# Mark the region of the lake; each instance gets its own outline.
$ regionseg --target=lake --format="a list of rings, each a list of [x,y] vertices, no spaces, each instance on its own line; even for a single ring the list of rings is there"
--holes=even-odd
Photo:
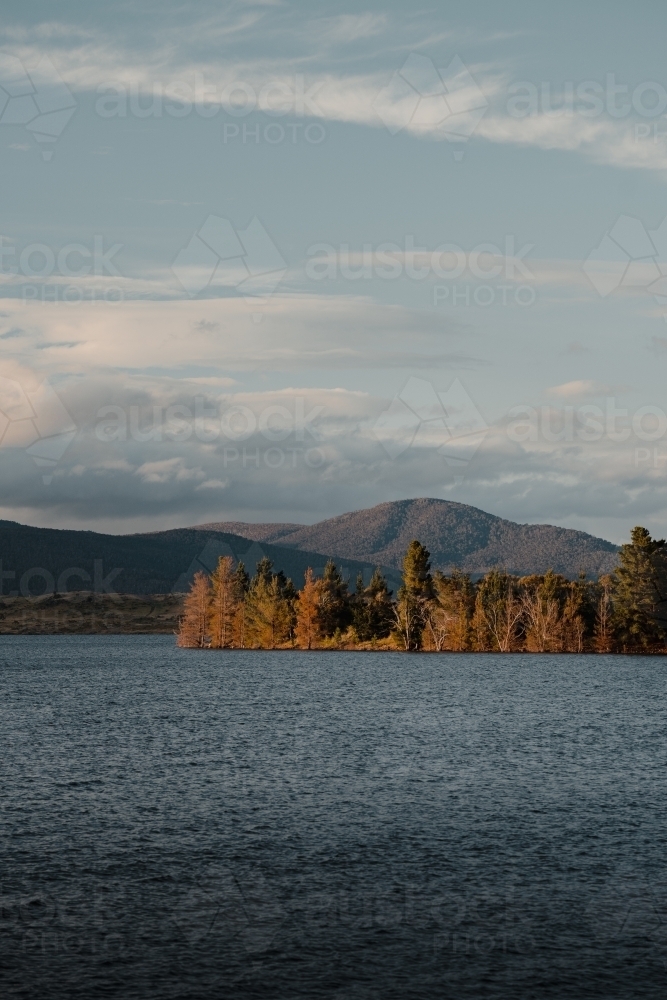
[[[175,649],[172,636],[4,637],[0,637],[1,786],[0,963],[3,996],[34,998],[379,998],[641,998],[667,996],[667,659],[661,657],[197,651]]]

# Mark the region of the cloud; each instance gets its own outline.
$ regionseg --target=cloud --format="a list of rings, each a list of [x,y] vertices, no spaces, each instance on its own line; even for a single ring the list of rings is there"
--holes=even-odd
[[[358,14],[343,14],[332,17],[317,18],[308,22],[305,34],[317,41],[327,44],[344,44],[376,36],[386,29],[388,21],[386,14],[366,12]]]
[[[619,391],[619,387],[614,388],[604,384],[591,380],[577,380],[552,387],[546,390],[547,394],[556,398],[578,400],[607,396]]]
[[[176,84],[193,87],[196,73],[206,81],[212,103],[218,103],[225,88],[240,80],[259,95],[268,83],[294,92],[295,72],[305,73],[306,90],[313,96],[305,101],[301,111],[306,117],[378,128],[385,127],[376,109],[377,99],[400,68],[399,50],[419,51],[422,39],[407,40],[389,37],[384,51],[372,55],[371,64],[383,63],[383,68],[350,73],[349,54],[343,48],[335,59],[329,50],[374,37],[391,27],[385,15],[368,12],[311,20],[305,30],[296,30],[286,11],[278,20],[257,8],[153,29],[150,39],[142,32],[135,39],[119,32],[115,35],[62,24],[41,25],[33,29],[4,29],[10,50],[27,65],[36,63],[45,40],[52,42],[57,69],[71,90],[93,92],[100,88],[133,87],[152,95],[155,83],[164,88]],[[664,147],[651,136],[637,137],[636,126],[647,121],[634,115],[619,119],[603,114],[595,118],[575,111],[558,115],[537,112],[518,118],[507,112],[510,78],[506,67],[472,63],[466,66],[490,107],[484,117],[471,120],[474,136],[490,143],[574,152],[595,163],[665,173]],[[423,139],[444,137],[439,124],[418,117],[405,122],[404,95],[396,94],[394,104],[382,104],[385,123],[395,117],[400,128]],[[244,42],[259,30],[265,41],[280,38],[282,44],[270,46],[273,54],[249,59]],[[442,37],[442,55],[433,55],[437,64],[447,65],[456,54],[454,46],[464,42],[465,32],[453,37],[447,31]],[[221,41],[242,47],[243,55],[234,54],[233,47],[223,63],[214,48]],[[431,53],[438,39],[428,39]]]
[[[171,482],[180,483],[206,478],[204,472],[198,468],[190,468],[186,465],[184,458],[178,457],[143,463],[134,473],[141,479],[143,483],[164,485]]]
[[[587,158],[597,163],[632,169],[647,169],[665,173],[664,147],[653,141],[639,141],[636,135],[634,119],[613,120],[607,117],[592,119],[575,112],[557,117],[540,113],[521,118],[516,118],[506,114],[496,114],[485,117],[477,128],[476,135],[494,143],[536,147],[545,150],[558,150],[582,153]]]
[[[469,339],[470,327],[430,312],[395,306],[379,305],[363,297],[323,296],[303,294],[272,297],[260,325],[254,322],[252,309],[240,298],[166,301],[128,301],[102,307],[95,303],[69,304],[62,302],[47,310],[40,303],[14,304],[10,319],[16,316],[32,335],[16,340],[17,358],[33,364],[35,343],[49,356],[39,363],[50,372],[79,370],[90,373],[107,367],[134,370],[153,368],[158,357],[162,368],[187,374],[186,368],[199,365],[204,371],[189,373],[201,377],[231,378],[234,372],[245,370],[295,371],[308,368],[409,367],[449,366],[474,369],[484,363],[462,338]]]
[[[628,428],[628,436],[602,434],[589,442],[567,426],[569,405],[540,411],[537,438],[517,443],[511,432],[512,417],[495,420],[470,459],[462,481],[437,449],[439,438],[399,452],[385,449],[373,429],[392,400],[377,393],[299,384],[276,390],[249,390],[148,375],[128,377],[122,373],[104,372],[61,380],[57,390],[80,430],[45,490],[31,460],[18,447],[4,450],[0,502],[5,516],[36,522],[127,531],[181,525],[207,519],[310,520],[407,496],[438,496],[472,504],[517,521],[563,523],[613,535],[613,541],[624,537],[633,523],[644,523],[660,532],[667,521],[667,480],[664,461],[654,462],[654,444],[636,436],[630,417],[619,422],[617,430]],[[490,419],[474,375],[459,378],[485,419]],[[576,398],[576,391],[597,391],[601,386],[572,383],[556,387],[564,404]],[[439,390],[446,392],[453,378],[429,375]],[[654,442],[660,454],[667,452],[667,440]]]

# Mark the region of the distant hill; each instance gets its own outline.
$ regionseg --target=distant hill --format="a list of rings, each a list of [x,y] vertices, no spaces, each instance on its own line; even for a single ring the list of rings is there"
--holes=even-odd
[[[254,523],[231,521],[232,522],[211,523],[195,526],[195,530],[231,533],[254,541],[271,543],[287,535],[303,528],[303,524],[291,523]]]
[[[252,538],[268,537],[283,546],[327,552],[339,558],[355,558],[384,565],[398,570],[409,541],[416,538],[429,548],[433,567],[447,572],[454,567],[478,576],[497,566],[521,575],[552,569],[573,579],[583,568],[590,577],[611,571],[616,563],[617,546],[583,532],[546,525],[517,524],[470,506],[450,501],[426,498],[383,503],[369,509],[347,513],[310,526],[242,524],[234,521],[234,531]],[[228,523],[206,525],[206,530],[228,528]]]
[[[331,555],[352,583],[360,571],[367,582],[376,564],[382,566],[395,593],[398,587],[401,562],[408,543],[416,537],[430,549],[433,567],[446,571],[456,566],[476,577],[496,566],[521,575],[551,569],[573,578],[583,569],[592,577],[611,570],[616,563],[617,546],[582,532],[545,525],[520,525],[463,504],[433,499],[417,499],[382,504],[366,510],[351,512],[313,525],[221,523],[144,534],[112,535],[93,532],[37,528],[0,520],[0,596],[64,592],[108,589],[125,594],[161,594],[185,592],[196,570],[212,570],[221,554],[243,561],[251,574],[264,554],[300,588],[308,565],[319,575]]]
[[[113,592],[138,595],[186,592],[196,570],[212,571],[220,555],[229,555],[244,562],[251,576],[258,561],[265,555],[273,561],[275,571],[281,570],[300,588],[309,565],[320,576],[329,555],[252,540],[232,533],[201,529],[182,529],[146,534],[112,535],[83,531],[38,528],[0,520],[0,596],[26,596],[46,593],[109,589]],[[337,560],[345,576],[354,581],[360,571],[368,582],[376,564],[355,559],[341,558]],[[399,583],[398,574],[388,571],[390,585],[395,590]]]

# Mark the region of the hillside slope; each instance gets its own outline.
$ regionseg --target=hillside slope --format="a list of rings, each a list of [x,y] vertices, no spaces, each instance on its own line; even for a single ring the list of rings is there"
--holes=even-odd
[[[432,566],[447,572],[455,566],[476,576],[494,567],[501,567],[518,574],[544,572],[549,568],[573,578],[583,569],[592,577],[612,570],[616,561],[617,546],[583,532],[546,525],[519,524],[487,513],[474,507],[446,500],[422,498],[380,504],[372,508],[348,513],[308,526],[302,526],[271,538],[282,546],[329,552],[340,558],[355,558],[399,569],[407,544],[416,537],[431,551]],[[235,523],[236,532],[244,535],[247,528],[257,534],[272,526]]]
[[[255,542],[231,533],[182,529],[154,533],[118,536],[85,531],[38,528],[0,520],[0,596],[28,596],[55,592],[89,591],[132,594],[166,594],[186,591],[196,570],[212,571],[220,555],[229,555],[244,562],[249,573],[253,574],[257,562],[265,555],[273,561],[275,571],[282,570],[300,589],[308,565],[318,574],[322,572],[328,556],[295,548]],[[354,581],[359,571],[368,581],[375,566],[356,559],[343,558],[337,561],[345,576]],[[389,583],[395,588],[398,584],[398,574]]]
[[[209,523],[193,526],[193,530],[231,533],[254,541],[272,543],[287,535],[300,530],[305,525],[294,523],[254,523],[232,521],[224,522]]]

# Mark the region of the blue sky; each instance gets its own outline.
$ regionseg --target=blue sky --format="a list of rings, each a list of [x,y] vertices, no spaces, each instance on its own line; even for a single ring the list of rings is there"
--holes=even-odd
[[[408,11],[403,4],[273,3],[197,4],[7,4],[0,39],[1,270],[0,281],[0,515],[32,523],[128,531],[224,519],[311,521],[385,500],[433,495],[476,505],[511,519],[579,527],[620,542],[636,522],[664,534],[667,455],[667,227],[667,79],[661,42],[667,14],[661,4],[442,4]]]

